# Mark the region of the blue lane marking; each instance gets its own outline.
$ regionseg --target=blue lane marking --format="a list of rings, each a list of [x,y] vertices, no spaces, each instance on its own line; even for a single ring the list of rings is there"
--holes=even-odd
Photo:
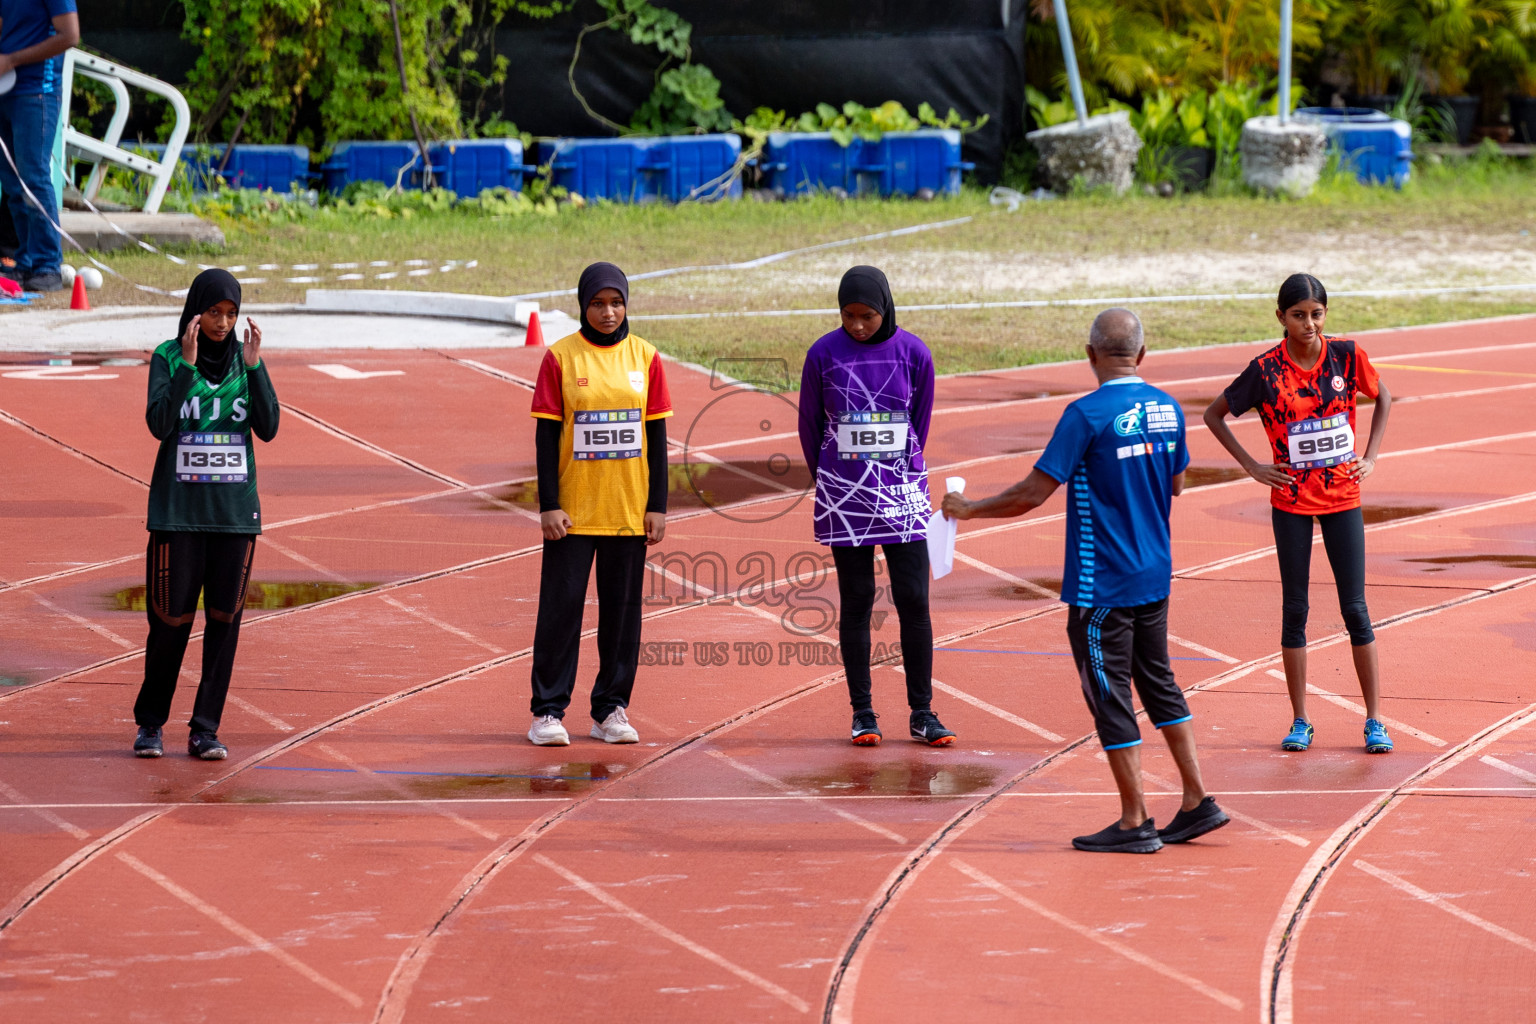
[[[603,781],[610,776],[567,776],[441,772],[391,770],[372,770],[370,774],[412,776],[435,776],[465,778],[564,780]],[[358,773],[357,769],[316,767],[257,765],[256,770],[270,770],[331,773]]]
[[[1053,656],[1071,657],[1070,652],[1051,652],[1009,649],[969,649],[934,647],[935,652],[977,653],[998,654]],[[1170,660],[1209,661],[1215,661],[1219,659],[1200,656],[1170,656]]]

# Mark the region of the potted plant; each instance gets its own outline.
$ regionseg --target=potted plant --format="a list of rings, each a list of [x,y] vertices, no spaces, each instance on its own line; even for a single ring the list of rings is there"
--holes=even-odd
[[[1389,111],[1397,102],[1398,96],[1390,91],[1393,78],[1403,72],[1408,63],[1409,50],[1402,32],[1402,23],[1413,0],[1362,0],[1335,6],[1327,23],[1325,36],[1341,56],[1354,91],[1345,95],[1346,105]]]
[[[1144,181],[1154,184],[1168,181],[1185,190],[1201,189],[1209,180],[1214,160],[1209,136],[1206,130],[1208,98],[1205,92],[1194,93],[1176,102],[1171,92],[1161,90],[1154,95],[1144,96],[1141,111],[1131,110],[1131,124],[1142,137],[1144,145],[1138,159],[1138,173]]]

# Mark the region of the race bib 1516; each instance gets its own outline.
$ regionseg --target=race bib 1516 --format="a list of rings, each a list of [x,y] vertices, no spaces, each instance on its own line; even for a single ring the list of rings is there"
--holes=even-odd
[[[177,481],[185,483],[242,483],[248,480],[246,433],[183,433],[178,436],[175,467]]]
[[[847,412],[839,415],[836,430],[839,460],[878,460],[893,459],[907,455],[908,417],[906,412]]]
[[[638,458],[641,454],[642,410],[633,409],[578,411],[574,413],[572,457],[577,460],[597,460]]]
[[[1292,468],[1301,469],[1321,468],[1340,464],[1354,459],[1354,436],[1347,413],[1339,413],[1332,416],[1298,421],[1287,425],[1289,462]]]

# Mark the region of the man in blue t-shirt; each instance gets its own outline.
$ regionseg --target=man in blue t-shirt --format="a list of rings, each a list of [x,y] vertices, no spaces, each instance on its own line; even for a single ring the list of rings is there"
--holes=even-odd
[[[1026,480],[991,498],[971,502],[956,491],[945,496],[942,511],[952,519],[1014,517],[1038,507],[1063,483],[1069,486],[1063,599],[1069,606],[1068,636],[1086,698],[1121,797],[1122,817],[1102,831],[1073,839],[1075,848],[1098,852],[1154,853],[1165,842],[1184,842],[1223,826],[1230,819],[1203,790],[1190,712],[1172,671],[1167,650],[1167,611],[1172,569],[1169,521],[1172,499],[1182,491],[1188,459],[1183,412],[1175,398],[1141,380],[1137,371],[1146,353],[1140,320],[1127,309],[1109,309],[1094,319],[1086,352],[1100,387],[1066,408],[1045,451]],[[1157,830],[1144,801],[1139,755],[1140,735],[1130,694],[1133,682],[1152,724],[1163,732],[1184,785],[1182,805],[1167,829]]]
[[[62,54],[81,40],[75,0],[0,0],[0,91],[0,114],[0,192],[13,220],[18,243],[14,267],[0,268],[0,274],[19,281],[27,291],[57,291],[62,289],[60,236],[54,226],[59,206],[52,184],[51,159],[60,116],[62,84]]]

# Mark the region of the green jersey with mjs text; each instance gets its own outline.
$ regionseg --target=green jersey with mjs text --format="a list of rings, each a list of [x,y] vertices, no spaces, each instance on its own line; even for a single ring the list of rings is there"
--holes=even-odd
[[[155,531],[197,531],[260,534],[261,520],[254,456],[254,438],[270,441],[277,431],[279,406],[264,364],[246,367],[238,340],[229,340],[234,347],[223,379],[216,385],[183,359],[180,340],[167,341],[157,348],[151,361],[146,419],[160,446],[150,487],[148,529]]]

